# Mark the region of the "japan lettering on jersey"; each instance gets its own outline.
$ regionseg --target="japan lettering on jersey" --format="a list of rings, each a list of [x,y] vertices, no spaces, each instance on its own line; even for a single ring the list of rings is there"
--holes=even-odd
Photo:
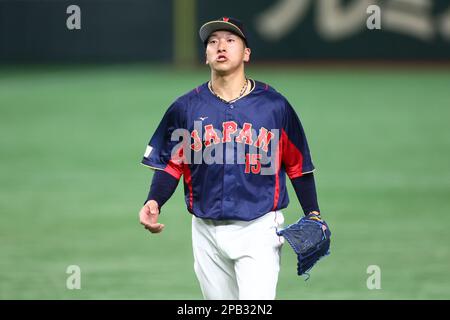
[[[289,202],[286,186],[286,174],[291,180],[314,170],[306,137],[299,118],[290,104],[283,96],[267,85],[254,80],[254,87],[249,94],[231,103],[225,103],[213,94],[206,83],[179,98],[169,107],[149,143],[141,163],[154,169],[163,170],[179,180],[184,175],[185,199],[188,211],[200,218],[223,220],[228,219],[249,221],[257,218],[270,211],[286,208]]]

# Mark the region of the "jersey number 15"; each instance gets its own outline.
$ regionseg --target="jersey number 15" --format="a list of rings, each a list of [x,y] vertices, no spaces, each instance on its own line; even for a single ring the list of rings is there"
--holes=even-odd
[[[246,154],[245,169],[245,173],[250,173],[250,172],[254,174],[259,174],[261,170],[261,164],[260,160],[261,158],[261,154],[248,154],[250,153]]]

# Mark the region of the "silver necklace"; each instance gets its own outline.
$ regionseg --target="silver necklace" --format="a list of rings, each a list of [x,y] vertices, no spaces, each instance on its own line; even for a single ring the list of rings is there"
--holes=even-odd
[[[230,103],[237,100],[241,98],[246,91],[247,90],[248,82],[248,78],[245,77],[245,82],[240,92],[239,96],[235,98],[228,101],[224,99],[215,92],[212,86],[211,80],[209,83],[209,87],[211,91],[217,98],[226,103]]]

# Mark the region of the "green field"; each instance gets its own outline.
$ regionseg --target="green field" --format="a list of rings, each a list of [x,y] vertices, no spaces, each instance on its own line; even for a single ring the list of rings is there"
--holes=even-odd
[[[181,70],[143,65],[126,66],[34,67],[0,67],[0,299],[202,299],[194,272],[190,232],[190,215],[185,208],[181,183],[172,199],[163,208],[161,220],[167,226],[162,234],[150,235],[138,222],[137,214],[146,196],[152,172],[139,164],[148,141],[165,110],[174,99],[207,79],[209,71],[206,67],[196,70]],[[282,269],[279,280],[278,299],[450,299],[450,293],[450,136],[450,70],[426,70],[354,69],[336,68],[331,71],[300,68],[259,68],[250,66],[247,75],[269,83],[288,98],[299,114],[307,133],[315,165],[319,200],[323,215],[333,232],[331,255],[317,264],[307,282],[297,276],[293,251],[287,246],[283,247]],[[81,267],[81,290],[68,290],[66,269],[70,264]],[[366,269],[370,264],[381,267],[381,290],[368,290]],[[300,206],[289,182],[291,204],[284,211],[287,223],[295,222],[300,214]]]

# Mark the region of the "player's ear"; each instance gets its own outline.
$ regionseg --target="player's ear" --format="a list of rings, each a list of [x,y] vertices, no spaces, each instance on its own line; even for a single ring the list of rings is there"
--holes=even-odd
[[[243,61],[245,62],[249,62],[250,61],[251,49],[247,47],[245,47],[244,52],[244,57]]]

